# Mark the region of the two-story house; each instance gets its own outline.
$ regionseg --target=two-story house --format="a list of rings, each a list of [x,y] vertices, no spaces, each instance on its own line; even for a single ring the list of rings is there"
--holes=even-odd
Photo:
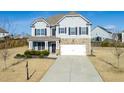
[[[32,37],[29,38],[29,49],[40,50],[47,50],[51,53],[54,53],[62,55],[88,55],[90,54],[91,46],[91,22],[81,15],[75,12],[70,12],[67,14],[61,14],[53,16],[50,17],[46,19],[42,18],[41,18],[34,20],[31,26]]]

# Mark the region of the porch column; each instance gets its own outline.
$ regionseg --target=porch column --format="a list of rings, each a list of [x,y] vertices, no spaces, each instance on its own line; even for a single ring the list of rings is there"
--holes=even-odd
[[[59,41],[56,41],[56,49],[59,49]]]
[[[33,49],[33,42],[31,41],[29,41],[29,49]]]
[[[48,41],[45,41],[45,50],[48,50]]]
[[[60,47],[59,41],[60,40],[56,41],[56,55],[60,55],[60,49],[59,51]]]

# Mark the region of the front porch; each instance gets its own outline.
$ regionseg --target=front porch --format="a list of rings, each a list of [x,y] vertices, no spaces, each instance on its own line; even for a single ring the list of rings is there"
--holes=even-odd
[[[39,37],[41,38],[37,37],[31,37],[29,40],[29,49],[38,50],[47,50],[51,53],[56,53],[56,55],[58,51],[56,50],[59,50],[59,39],[58,38],[48,37]]]

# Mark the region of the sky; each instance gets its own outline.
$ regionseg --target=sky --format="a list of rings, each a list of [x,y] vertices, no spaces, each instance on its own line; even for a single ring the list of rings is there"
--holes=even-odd
[[[31,27],[30,29],[31,24],[33,21],[35,19],[43,17],[43,18],[47,18],[47,17],[59,14],[65,14],[69,12],[70,11],[0,11],[0,21],[1,27],[4,27],[4,26],[5,22],[6,19],[10,21],[8,22],[12,24],[11,25],[9,29],[7,28],[8,26],[5,27],[7,29],[5,30],[10,30],[8,32],[16,34],[24,34],[26,33],[31,34]],[[96,27],[97,25],[102,26],[106,28],[113,29],[117,29],[115,30],[120,31],[124,30],[124,11],[75,11],[78,13],[87,18],[92,24],[92,28]]]

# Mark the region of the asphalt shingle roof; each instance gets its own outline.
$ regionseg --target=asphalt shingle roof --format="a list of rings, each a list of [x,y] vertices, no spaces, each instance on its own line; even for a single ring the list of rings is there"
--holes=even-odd
[[[72,12],[72,11],[66,14],[60,14],[46,18],[47,19],[41,18],[39,18],[34,21],[34,22],[38,21],[42,21],[45,20],[48,24],[53,25],[55,25],[59,20],[65,16],[76,15],[76,16],[80,16],[81,15],[76,12]],[[85,20],[87,21],[86,18]]]

